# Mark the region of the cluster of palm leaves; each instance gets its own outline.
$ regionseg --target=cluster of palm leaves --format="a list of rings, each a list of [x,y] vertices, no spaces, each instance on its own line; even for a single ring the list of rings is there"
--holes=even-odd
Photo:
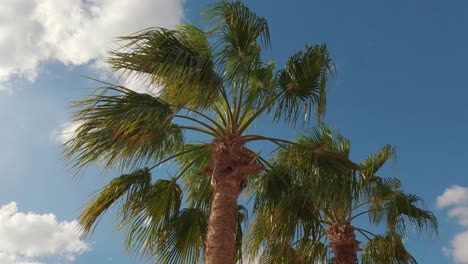
[[[114,207],[119,218],[118,229],[124,232],[127,251],[148,257],[157,263],[193,263],[204,262],[212,264],[243,262],[247,257],[258,258],[261,263],[325,263],[330,260],[328,252],[333,251],[336,263],[350,263],[340,259],[348,244],[340,241],[342,226],[364,237],[361,259],[363,263],[415,263],[414,258],[404,249],[405,224],[410,223],[419,230],[436,230],[436,220],[432,214],[419,208],[420,199],[401,190],[399,179],[381,178],[374,174],[394,155],[394,149],[388,146],[357,165],[349,159],[349,140],[333,134],[328,126],[320,125],[294,141],[250,133],[251,125],[260,119],[289,124],[308,124],[313,115],[322,123],[326,102],[326,83],[334,71],[325,45],[308,46],[290,57],[282,68],[278,69],[273,61],[264,62],[261,51],[270,46],[269,31],[266,20],[258,16],[239,1],[224,1],[211,5],[206,14],[209,24],[208,31],[188,23],[175,29],[151,28],[119,39],[120,48],[110,53],[108,63],[124,78],[141,78],[150,86],[160,88],[157,94],[138,93],[126,87],[102,82],[103,86],[75,105],[75,119],[80,125],[64,148],[70,167],[80,174],[85,167],[96,165],[109,169],[120,168],[122,173],[94,195],[79,217],[85,234],[91,233],[104,213]],[[371,224],[384,224],[386,231],[382,236],[353,225],[354,218],[368,214]],[[248,208],[238,204],[238,197],[247,184],[254,203],[252,219],[248,218]],[[272,154],[265,156],[251,144],[260,141],[265,142],[265,150],[273,150]],[[359,240],[354,240],[354,251],[358,251]],[[161,169],[165,164],[172,169]]]
[[[270,170],[255,177],[248,189],[255,194],[254,212],[255,216],[246,239],[249,257],[259,259],[259,263],[356,263],[360,257],[359,263],[417,263],[405,248],[403,242],[409,225],[418,232],[437,230],[437,220],[431,212],[421,209],[421,199],[415,195],[405,193],[401,188],[401,182],[395,178],[383,178],[376,175],[379,169],[390,159],[394,158],[395,149],[388,145],[384,146],[378,153],[371,155],[354,168],[347,166],[339,168],[328,166],[318,166],[309,160],[314,154],[305,152],[316,151],[318,145],[324,144],[335,153],[339,153],[346,157],[350,154],[350,141],[339,135],[334,135],[330,127],[323,126],[313,129],[310,133],[299,138],[296,143],[280,151]],[[369,223],[364,226],[358,226],[363,221],[355,222],[360,216],[368,216]],[[376,234],[368,230],[368,226],[375,227],[384,233]],[[358,241],[355,235],[360,235],[365,241]],[[330,251],[334,253],[334,257],[330,259]],[[358,251],[363,251],[358,258]]]

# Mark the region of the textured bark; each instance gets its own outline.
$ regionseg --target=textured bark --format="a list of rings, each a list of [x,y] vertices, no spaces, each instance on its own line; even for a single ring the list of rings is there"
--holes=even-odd
[[[207,239],[205,243],[205,264],[235,264],[237,215],[238,211],[237,199],[247,183],[247,175],[260,171],[262,167],[255,164],[256,157],[251,151],[244,147],[244,139],[241,137],[217,138],[211,145],[211,163],[209,167],[205,169],[205,173],[211,180],[211,184],[213,188],[214,196],[211,208],[210,218],[208,224],[208,230]]]
[[[236,235],[237,217],[238,210],[237,200],[241,190],[237,182],[231,181],[224,181],[218,184],[216,190],[212,204],[210,217],[208,225],[208,231],[206,245],[205,260],[207,264],[235,264]]]
[[[327,230],[328,237],[330,242],[329,244],[334,254],[335,258],[334,263],[337,264],[353,264],[357,263],[357,254],[360,249],[359,246],[360,242],[356,240],[356,236],[354,232],[354,229],[349,222],[344,222],[340,223],[337,223],[329,227]]]

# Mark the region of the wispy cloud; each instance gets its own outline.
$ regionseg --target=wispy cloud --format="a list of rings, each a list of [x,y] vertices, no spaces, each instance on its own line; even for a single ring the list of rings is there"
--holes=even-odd
[[[450,208],[448,212],[448,216],[457,220],[458,224],[463,227],[468,228],[468,188],[456,185],[452,186],[452,187],[445,189],[443,194],[437,197],[437,206],[442,209],[443,208]],[[443,248],[444,253],[452,256],[457,263],[468,264],[468,230],[465,231],[456,235],[451,241],[450,248]]]
[[[76,122],[66,122],[58,127],[57,129],[53,130],[50,136],[52,141],[59,144],[64,144],[70,140],[73,136],[75,132],[81,124],[82,123]]]
[[[155,26],[172,27],[180,23],[182,16],[182,0],[141,0],[136,3],[132,0],[95,0],[91,1],[73,0],[64,1],[60,0],[2,0],[0,11],[0,55],[2,59],[0,63],[0,89],[9,89],[9,83],[17,78],[33,81],[37,78],[40,67],[46,62],[57,61],[67,65],[80,65],[92,62],[100,65],[108,49],[112,48],[115,37],[129,34],[142,29]]]
[[[456,206],[468,204],[468,188],[463,187],[461,186],[455,185],[451,187],[446,189],[445,190],[443,194],[437,197],[437,207],[442,208],[450,206]]]
[[[90,250],[90,246],[80,238],[79,227],[77,221],[65,221],[59,222],[54,214],[38,214],[30,212],[19,212],[15,201],[0,207],[0,263],[5,264],[42,264],[41,258],[46,257],[55,257],[61,259],[61,262],[73,262],[76,257]]]

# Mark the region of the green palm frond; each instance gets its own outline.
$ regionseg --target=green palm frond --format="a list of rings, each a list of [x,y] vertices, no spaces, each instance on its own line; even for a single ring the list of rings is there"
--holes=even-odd
[[[248,187],[248,193],[255,194],[256,198],[254,204],[254,209],[260,208],[264,208],[269,205],[274,206],[280,202],[285,191],[290,189],[297,178],[295,175],[295,171],[288,167],[281,164],[274,164],[274,166],[268,170],[258,175],[254,176],[250,183]]]
[[[208,166],[211,158],[211,154],[208,146],[202,148],[197,147],[204,146],[204,145],[193,144],[195,145],[186,145],[186,149],[197,148],[199,149],[196,151],[190,152],[177,158],[177,163],[181,164],[185,171],[182,176],[184,183],[184,189],[186,192],[186,202],[188,206],[202,210],[209,213],[213,196],[212,188],[209,179],[205,174],[203,170]]]
[[[123,78],[132,78],[134,73],[138,77],[146,79],[150,85],[162,86],[162,97],[168,102],[175,105],[187,105],[192,108],[207,107],[218,97],[222,82],[216,72],[210,46],[206,34],[200,29],[192,25],[184,25],[175,30],[169,30],[161,28],[150,28],[129,36],[121,37],[119,42],[121,48],[110,53],[108,61],[116,71],[123,70]]]
[[[326,94],[326,84],[328,75],[332,74],[332,67],[328,52],[325,45],[319,46],[306,46],[305,51],[300,51],[289,58],[284,69],[280,71],[278,79],[280,96],[277,105],[275,116],[275,120],[283,119],[288,122],[295,124],[301,116],[305,120],[303,121],[308,122],[313,108],[315,107],[315,112],[318,120],[322,120],[325,114]]]
[[[327,257],[328,249],[326,245],[320,241],[306,238],[302,238],[298,243],[296,248],[297,262],[301,264],[314,263],[327,263]]]
[[[201,261],[208,224],[208,215],[203,211],[193,208],[188,208],[181,211],[171,219],[170,223],[163,229],[159,235],[158,245],[157,250],[154,254],[156,258],[156,263],[174,263],[189,264],[198,263]]]
[[[269,62],[260,66],[255,70],[253,75],[250,80],[248,89],[244,92],[246,93],[242,108],[245,109],[261,109],[262,107],[269,106],[266,110],[270,111],[277,95],[275,90],[277,85],[277,79],[275,73],[275,64],[273,61],[269,61]]]
[[[249,76],[259,65],[260,61],[260,46],[257,42],[258,38],[263,47],[269,46],[270,42],[270,38],[268,26],[266,19],[258,16],[240,1],[236,1],[230,2],[226,1],[222,1],[211,5],[211,8],[205,12],[207,15],[207,20],[211,21],[214,34],[220,35],[219,42],[216,46],[221,46],[219,52],[220,64],[224,66],[224,73],[229,80],[245,80],[245,76]]]
[[[290,244],[286,242],[277,242],[275,243],[267,244],[263,250],[260,256],[259,261],[260,264],[274,264],[278,263],[291,264],[297,264],[296,252],[294,248]]]
[[[370,156],[359,166],[349,160],[350,146],[349,140],[334,133],[330,127],[322,124],[301,137],[292,144],[279,152],[268,170],[255,177],[250,186],[255,191],[254,220],[249,230],[247,242],[249,257],[254,258],[260,253],[267,263],[270,258],[277,263],[327,263],[326,231],[328,226],[338,222],[350,222],[362,215],[368,215],[371,225],[382,225],[389,232],[383,237],[366,230],[355,227],[355,232],[359,232],[371,242],[362,256],[364,263],[415,263],[413,258],[405,249],[401,240],[410,224],[417,232],[430,231],[437,232],[437,221],[433,213],[420,208],[421,199],[416,195],[404,193],[401,189],[401,181],[395,178],[382,178],[374,175],[386,162],[394,156],[395,149],[387,144],[378,153]],[[294,251],[294,261],[287,256],[293,256]],[[274,256],[276,251],[281,256]],[[319,159],[326,156],[324,161]]]
[[[172,123],[173,111],[170,106],[166,104],[159,99],[147,94],[141,94],[120,86],[112,86],[99,89],[87,98],[81,101],[77,101],[74,106],[79,109],[75,112],[75,121],[80,124],[73,136],[65,145],[65,156],[72,168],[78,170],[86,166],[96,164],[103,164],[106,168],[110,168],[114,165],[119,165],[123,168],[128,167],[134,168],[144,165],[149,161],[160,159],[175,152],[180,147],[183,140],[181,129],[176,125]]]
[[[295,168],[313,171],[318,169],[330,172],[349,172],[353,170],[358,170],[359,166],[349,160],[348,156],[349,150],[345,149],[349,147],[349,143],[342,137],[338,136],[339,143],[336,142],[331,128],[323,124],[313,128],[305,135],[300,136],[295,142],[284,150],[279,152],[278,159],[290,164],[294,164]]]
[[[364,160],[360,165],[361,167],[360,172],[363,177],[366,178],[374,177],[377,172],[388,160],[392,159],[396,160],[396,148],[389,145],[385,145],[378,153],[371,155]]]
[[[156,242],[160,235],[161,230],[164,229],[179,212],[182,200],[182,188],[176,183],[175,179],[166,180],[160,179],[146,189],[141,191],[141,194],[133,197],[123,204],[120,211],[121,222],[118,228],[125,230],[126,249],[130,252],[137,254],[143,254],[147,256],[151,256],[157,250],[157,246]]]
[[[83,230],[83,234],[86,235],[93,231],[93,226],[95,227],[98,222],[98,219],[111,207],[123,201],[126,202],[130,201],[136,197],[141,195],[141,191],[145,190],[151,185],[151,174],[147,168],[138,170],[129,174],[124,174],[114,179],[100,190],[96,192],[94,197],[85,205],[85,208],[79,216],[79,221]]]
[[[238,215],[237,219],[236,238],[236,260],[238,264],[242,264],[243,262],[243,257],[242,242],[244,234],[244,230],[247,225],[249,221],[248,214],[248,209],[242,205],[238,205]]]
[[[262,249],[279,242],[284,243],[292,243],[297,236],[298,238],[310,236],[314,231],[317,235],[320,231],[320,220],[313,209],[309,210],[309,204],[301,204],[300,199],[290,199],[283,197],[284,201],[273,207],[265,208],[255,211],[254,220],[249,229],[246,242],[247,253],[254,259]],[[308,201],[303,202],[308,203]]]
[[[402,237],[394,233],[388,233],[383,236],[377,236],[367,242],[363,249],[361,258],[363,264],[386,264],[390,263],[399,264],[416,264],[417,262],[414,258],[405,248],[402,239]]]
[[[429,211],[421,209],[417,205],[421,202],[421,198],[413,194],[408,194],[401,192],[396,192],[392,200],[384,203],[383,207],[384,207],[385,218],[389,230],[397,232],[402,235],[406,234],[406,223],[410,223],[417,232],[421,232],[426,230],[431,232],[433,231],[437,232],[437,220],[433,213]]]

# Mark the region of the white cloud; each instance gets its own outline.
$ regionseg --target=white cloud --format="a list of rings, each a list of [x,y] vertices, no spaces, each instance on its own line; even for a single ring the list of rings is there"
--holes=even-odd
[[[54,214],[38,214],[30,212],[27,213],[19,212],[15,201],[0,207],[0,263],[5,264],[43,264],[40,259],[44,257],[57,257],[66,261],[72,262],[78,256],[84,253],[90,249],[89,245],[80,239],[79,227],[77,221],[66,221],[58,222]]]
[[[452,218],[456,218],[459,224],[464,227],[468,227],[468,207],[455,207],[449,211],[448,216]],[[468,245],[467,243],[467,247],[468,249]]]
[[[56,61],[69,65],[79,65],[94,62],[99,66],[108,49],[112,47],[115,37],[129,34],[145,28],[155,26],[172,27],[180,23],[182,16],[182,0],[140,0],[136,2],[131,0],[3,0],[0,9],[0,80],[0,89],[9,87],[8,83],[17,77],[34,81],[42,64],[47,62]]]
[[[468,227],[468,188],[456,185],[452,186],[452,187],[445,189],[443,194],[437,197],[437,206],[440,208],[452,207],[448,212],[448,216],[451,218],[455,218],[460,226],[464,227]],[[444,254],[452,256],[456,263],[464,264],[468,264],[468,229],[463,232],[455,235],[455,237],[451,240],[451,244],[450,248],[445,247],[442,249]]]
[[[76,130],[80,125],[82,123],[76,122],[68,122],[63,124],[58,128],[51,132],[51,138],[55,143],[64,144],[70,140],[74,134]]]
[[[442,208],[455,205],[468,205],[468,188],[464,188],[464,187],[456,185],[453,186],[445,189],[444,193],[438,197],[437,198],[437,207]]]
[[[458,234],[457,234],[451,242],[453,248],[452,250],[452,254],[456,262],[462,264],[467,264],[468,262],[468,230],[462,233]]]

